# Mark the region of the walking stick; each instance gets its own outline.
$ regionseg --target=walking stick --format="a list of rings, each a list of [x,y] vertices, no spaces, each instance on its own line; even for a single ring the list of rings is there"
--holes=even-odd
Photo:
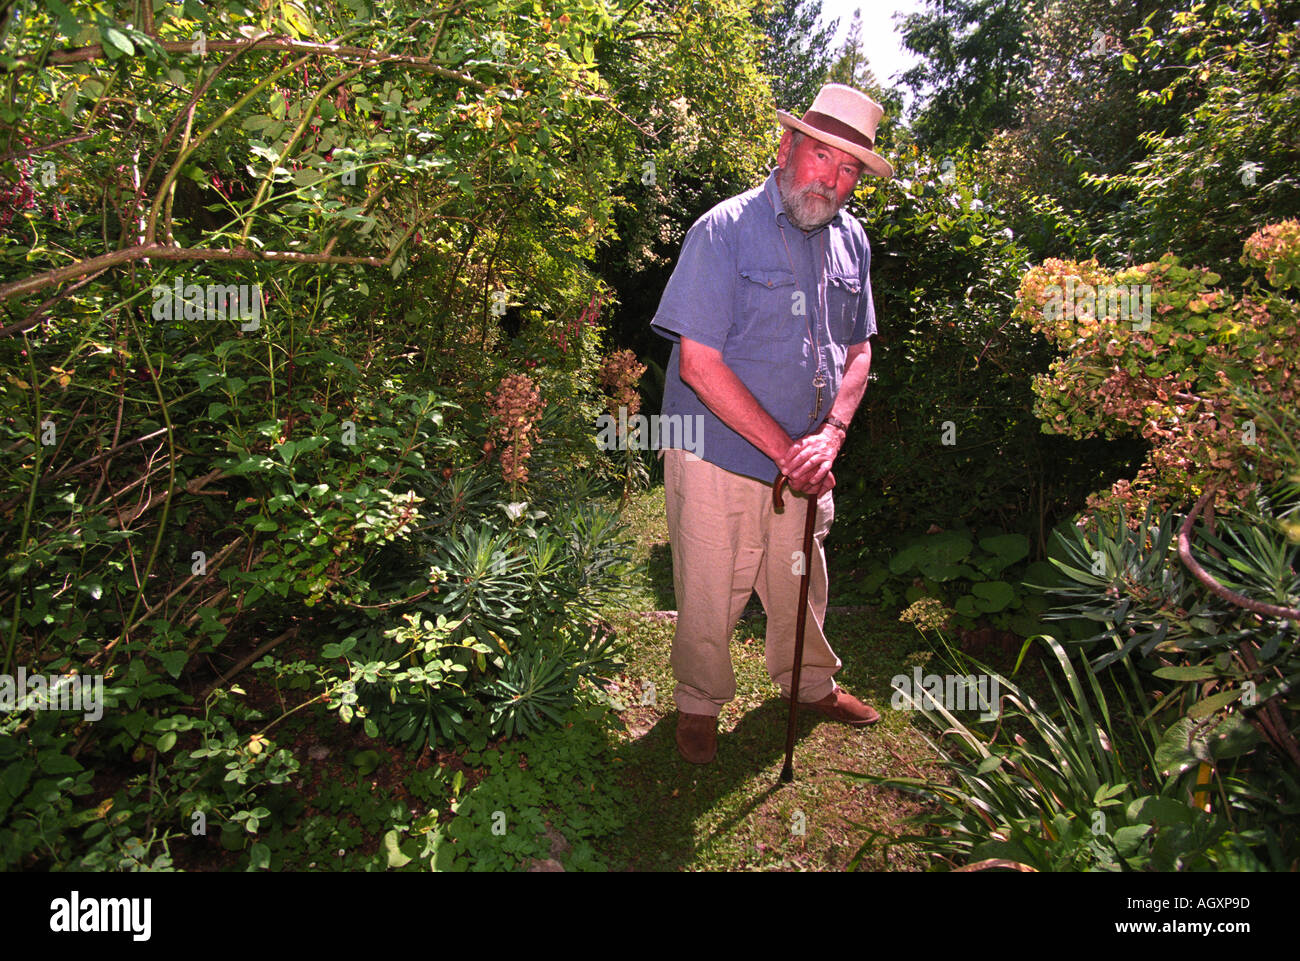
[[[791,681],[791,695],[787,727],[785,761],[780,776],[781,782],[790,783],[793,779],[793,754],[796,732],[797,710],[811,569],[811,556],[818,497],[809,495],[803,541],[803,572],[800,584],[799,604],[797,616],[793,671]],[[778,514],[784,511],[782,491],[787,482],[786,475],[780,474],[773,488],[773,507]]]

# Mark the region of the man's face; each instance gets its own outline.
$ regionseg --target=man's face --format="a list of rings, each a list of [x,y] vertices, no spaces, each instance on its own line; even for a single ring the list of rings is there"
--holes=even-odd
[[[779,172],[777,182],[785,212],[791,223],[803,230],[813,230],[827,224],[852,195],[864,167],[854,155],[804,135],[796,146],[792,130],[787,130],[782,137],[777,158]]]

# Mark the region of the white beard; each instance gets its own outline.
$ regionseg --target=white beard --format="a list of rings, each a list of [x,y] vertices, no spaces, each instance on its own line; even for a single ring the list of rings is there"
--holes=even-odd
[[[794,172],[792,164],[778,171],[777,184],[785,213],[792,224],[802,230],[809,231],[817,229],[828,223],[840,209],[833,198],[828,199],[819,193],[822,188],[813,183],[807,184],[797,192],[792,189]]]

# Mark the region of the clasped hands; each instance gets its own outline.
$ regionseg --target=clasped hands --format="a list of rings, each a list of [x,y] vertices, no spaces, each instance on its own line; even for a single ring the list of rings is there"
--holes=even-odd
[[[777,461],[778,468],[787,478],[789,487],[799,493],[812,496],[819,496],[836,486],[831,467],[842,446],[844,437],[841,431],[824,423],[820,430],[793,442],[781,459]]]

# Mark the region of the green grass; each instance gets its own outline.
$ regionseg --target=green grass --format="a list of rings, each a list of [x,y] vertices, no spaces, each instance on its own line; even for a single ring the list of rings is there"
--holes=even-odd
[[[630,609],[639,611],[668,610],[675,608],[673,591],[671,554],[669,546],[664,490],[661,484],[632,495],[624,506],[622,515],[629,526],[629,533],[635,540],[637,560],[645,563],[645,572],[637,584],[631,586]],[[610,506],[618,504],[616,499]]]
[[[881,711],[881,723],[858,730],[806,713],[800,716],[793,784],[780,785],[787,708],[765,669],[763,617],[743,617],[733,637],[732,654],[738,693],[719,718],[719,752],[713,764],[697,767],[679,757],[675,744],[674,682],[669,663],[674,625],[671,620],[646,618],[643,611],[674,609],[662,486],[631,497],[625,508],[647,574],[634,591],[637,610],[606,613],[629,644],[628,664],[610,692],[627,706],[619,713],[624,729],[618,776],[634,806],[624,831],[596,843],[605,860],[635,870],[843,870],[869,832],[903,833],[902,819],[923,809],[922,802],[904,794],[853,783],[834,772],[836,768],[880,775],[942,776],[908,712],[890,710],[890,677],[911,671],[909,656],[927,648],[920,636],[891,613],[828,614],[826,631],[845,666],[836,676],[841,685]],[[926,866],[914,849],[898,848],[868,856],[861,867],[878,870],[917,870]]]

